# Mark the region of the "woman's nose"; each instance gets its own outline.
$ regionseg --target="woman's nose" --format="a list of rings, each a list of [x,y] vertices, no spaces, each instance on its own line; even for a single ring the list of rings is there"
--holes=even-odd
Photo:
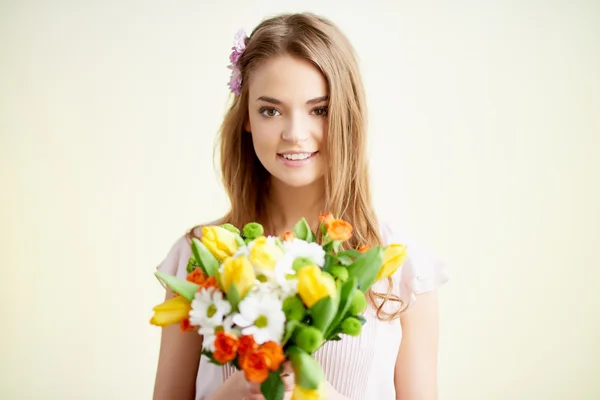
[[[310,132],[308,121],[306,121],[304,117],[296,116],[290,118],[288,123],[285,127],[282,133],[282,139],[289,142],[295,143],[299,143],[306,140],[309,136]]]

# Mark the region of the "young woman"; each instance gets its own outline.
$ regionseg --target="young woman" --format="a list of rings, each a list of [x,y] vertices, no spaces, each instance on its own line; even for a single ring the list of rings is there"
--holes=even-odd
[[[366,110],[362,83],[353,49],[347,39],[330,21],[312,14],[283,14],[263,21],[248,37],[238,35],[231,58],[232,79],[229,85],[235,97],[223,123],[220,137],[221,165],[224,184],[231,201],[231,211],[219,221],[241,226],[250,221],[257,221],[263,224],[268,234],[279,235],[292,230],[294,223],[305,216],[316,232],[319,214],[328,212],[351,223],[354,228],[351,246],[385,244],[395,242],[409,245],[407,261],[392,278],[376,282],[369,294],[369,306],[365,314],[367,321],[361,335],[326,344],[314,354],[323,367],[328,383],[328,399],[424,400],[437,398],[437,376],[438,311],[436,290],[447,278],[438,259],[396,235],[388,224],[378,219],[371,202],[366,152]],[[182,333],[177,325],[163,329],[154,395],[154,399],[262,399],[256,386],[248,383],[242,374],[229,367],[218,367],[199,355],[203,338],[195,332]],[[159,267],[164,272],[183,277],[190,254],[190,237],[201,235],[201,227],[195,227],[177,241]],[[288,375],[285,380],[289,390],[285,397],[290,399],[293,377]]]

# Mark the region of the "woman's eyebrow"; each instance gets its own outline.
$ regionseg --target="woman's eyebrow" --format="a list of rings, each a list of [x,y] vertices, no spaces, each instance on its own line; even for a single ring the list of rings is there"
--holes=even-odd
[[[259,101],[264,101],[273,104],[277,105],[281,105],[282,101],[272,97],[268,96],[261,96],[256,100]],[[307,101],[306,104],[314,104],[323,102],[329,100],[329,95],[326,95],[322,96],[316,97]]]

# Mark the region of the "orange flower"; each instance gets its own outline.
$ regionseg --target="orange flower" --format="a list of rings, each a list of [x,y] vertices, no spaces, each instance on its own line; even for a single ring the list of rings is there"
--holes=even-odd
[[[201,268],[197,267],[192,271],[192,272],[187,275],[186,280],[199,285],[202,285],[203,283],[206,279],[206,277]]]
[[[261,383],[265,381],[269,375],[268,362],[266,353],[262,351],[251,351],[240,358],[240,366],[244,373],[247,380],[256,383]]]
[[[244,355],[248,353],[250,353],[256,350],[258,346],[257,345],[252,335],[245,335],[241,337],[239,341],[238,352],[240,355]]]
[[[219,287],[215,276],[211,276],[206,279],[200,284],[200,289],[203,288],[207,289],[212,288],[216,288],[218,289]]]
[[[214,342],[215,350],[213,354],[215,360],[223,364],[232,361],[236,356],[237,349],[239,345],[238,338],[234,334],[222,331],[217,333]]]
[[[270,341],[265,343],[260,346],[259,351],[264,354],[267,362],[267,366],[270,371],[274,371],[278,370],[280,366],[286,359],[284,355],[283,350],[281,346],[275,342]]]
[[[190,324],[189,318],[186,318],[180,322],[180,331],[182,332],[186,332],[195,331],[196,329],[196,327]]]
[[[333,215],[329,212],[325,213],[327,214],[321,214],[319,217],[319,221],[324,224],[327,225],[333,221],[334,221],[334,219]]]
[[[368,251],[370,249],[369,246],[363,245],[358,248],[358,250],[360,253],[364,253]]]
[[[330,239],[340,241],[345,241],[349,239],[352,235],[353,228],[348,222],[338,219],[330,222],[327,226],[327,233]]]
[[[282,236],[282,240],[285,241],[292,241],[294,239],[295,235],[294,236],[293,232],[287,232]]]

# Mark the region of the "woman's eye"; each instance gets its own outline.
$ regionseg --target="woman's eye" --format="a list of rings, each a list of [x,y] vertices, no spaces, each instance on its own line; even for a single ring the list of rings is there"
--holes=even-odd
[[[264,107],[260,109],[260,113],[265,116],[268,117],[274,117],[278,115],[279,113],[279,111],[274,108],[266,107]]]
[[[319,107],[314,110],[315,115],[320,116],[327,116],[328,114],[328,107]]]

